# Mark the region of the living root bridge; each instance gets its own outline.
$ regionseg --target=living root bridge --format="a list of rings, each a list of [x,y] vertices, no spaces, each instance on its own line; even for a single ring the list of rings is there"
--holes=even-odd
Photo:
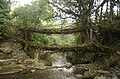
[[[27,32],[32,32],[44,34],[69,34],[81,32],[84,32],[84,29],[69,29],[71,28],[67,29],[42,29],[28,28],[23,28],[19,30]]]
[[[92,47],[89,43],[89,46],[87,45],[73,46],[46,46],[34,44],[30,44],[30,47],[39,49],[43,50],[47,50],[56,51],[67,52],[71,51],[72,52],[83,51],[87,50],[85,51],[89,50],[92,50]]]
[[[30,47],[37,49],[46,50],[55,51],[68,52],[81,52],[79,51],[88,52],[98,52],[102,51],[101,52],[110,50],[109,51],[110,53],[111,49],[106,47],[99,47],[94,44],[90,43],[87,44],[84,44],[80,45],[76,46],[78,45],[74,46],[48,46],[36,44],[29,44]]]

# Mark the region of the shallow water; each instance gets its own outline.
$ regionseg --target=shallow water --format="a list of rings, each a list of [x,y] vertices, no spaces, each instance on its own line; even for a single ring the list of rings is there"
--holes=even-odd
[[[34,68],[32,69],[23,69],[23,71],[16,73],[7,75],[6,73],[6,75],[4,74],[0,75],[0,79],[76,79],[75,75],[73,74],[73,70],[74,68],[73,67],[66,69],[65,67],[63,68],[54,68],[42,70],[37,70],[39,69],[35,70]],[[65,64],[69,64],[68,63],[65,56],[62,55],[58,53],[56,53],[52,55],[51,58],[52,66],[64,66]],[[36,59],[38,59],[37,57]]]
[[[61,70],[51,69],[47,70],[36,70],[35,72],[31,72],[31,70],[25,70],[19,73],[6,75],[0,75],[0,79],[78,79],[76,78],[75,77],[73,73],[71,73],[65,72]]]

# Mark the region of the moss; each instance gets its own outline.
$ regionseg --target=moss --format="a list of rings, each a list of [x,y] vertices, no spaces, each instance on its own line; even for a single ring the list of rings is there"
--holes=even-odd
[[[29,52],[27,52],[28,56],[31,58],[35,58],[35,56],[36,50],[29,47]]]
[[[44,63],[45,66],[52,66],[52,65],[51,61],[47,60],[45,60]]]
[[[92,61],[90,60],[94,57],[94,53],[86,53],[82,58],[83,61]]]
[[[94,79],[94,77],[98,75],[98,73],[91,71],[87,71],[89,72],[85,72],[83,76],[85,79]]]
[[[21,69],[22,67],[22,66],[18,64],[19,65],[10,65],[4,66],[0,66],[0,73],[3,72],[7,72],[17,69]]]
[[[115,55],[111,56],[111,61],[116,61],[120,59],[120,55],[114,54]]]

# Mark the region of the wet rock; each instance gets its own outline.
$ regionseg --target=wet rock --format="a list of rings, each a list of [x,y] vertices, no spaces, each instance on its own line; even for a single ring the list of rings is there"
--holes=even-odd
[[[28,58],[27,54],[22,50],[21,51],[22,45],[19,43],[5,42],[3,43],[1,43],[0,46],[0,59],[16,59],[23,60]]]
[[[77,67],[76,66],[74,73],[77,74],[83,74],[90,69],[87,68]]]
[[[93,79],[113,79],[108,76],[100,75],[102,76],[97,76]]]
[[[18,73],[22,71],[22,69],[16,69],[11,71],[0,73],[0,75],[8,75]]]
[[[114,61],[110,63],[109,62],[109,66],[113,68],[113,67],[118,66],[120,60],[115,60],[117,61]]]
[[[120,51],[117,51],[117,54],[120,55]]]
[[[112,74],[108,71],[100,70],[95,70],[96,73],[105,74]]]
[[[83,74],[83,79],[94,79],[95,76],[98,75],[98,74],[92,71],[88,71]]]
[[[6,43],[2,43],[0,46],[0,51],[5,54],[9,54],[12,53],[13,50],[12,49],[8,42],[4,42]]]
[[[84,76],[82,74],[78,74],[76,75],[77,79],[80,79]]]
[[[22,71],[22,65],[7,65],[5,66],[1,66],[0,69],[0,74],[9,74],[16,73],[20,71]]]
[[[17,59],[7,59],[3,60],[0,60],[0,66],[8,65],[12,64],[12,65],[17,63]]]
[[[65,63],[64,66],[67,70],[68,69],[72,67],[71,63]]]
[[[21,63],[25,65],[23,66],[30,67],[34,66],[35,60],[33,59],[26,59]]]
[[[115,76],[111,79],[120,79],[120,78],[119,78],[116,76]]]

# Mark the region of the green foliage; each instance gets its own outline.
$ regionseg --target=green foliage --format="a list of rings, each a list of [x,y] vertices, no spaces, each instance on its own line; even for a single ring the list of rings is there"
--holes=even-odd
[[[47,18],[53,17],[52,16],[52,7],[48,4],[46,0],[36,0],[32,2],[30,3],[32,4],[27,4],[23,6],[21,6],[17,8],[16,7],[12,14],[13,16],[13,24],[17,25],[19,29],[20,28],[23,27],[23,28],[27,27],[36,28],[45,28],[50,26],[48,25],[52,23],[52,20]],[[29,38],[30,40],[28,41],[33,41],[38,43],[42,43],[46,44],[48,41],[47,37],[45,36],[47,35],[43,35],[35,33],[31,33],[29,34]]]
[[[81,40],[82,42],[81,38],[82,40],[81,34],[75,34],[75,38],[74,43],[78,45],[82,43]]]
[[[48,23],[51,21],[49,20],[50,21],[46,20],[46,19],[52,16],[52,9],[50,5],[44,0],[38,0],[34,1],[30,4],[28,4],[24,6],[19,7],[14,10],[13,13],[14,21],[13,19],[14,24],[22,27],[36,27],[43,28],[45,27],[41,27],[45,24],[43,23]]]
[[[12,14],[14,18],[13,20],[13,24],[18,25],[16,26],[20,26],[17,28],[25,27],[38,28],[42,29],[40,28],[48,28],[48,29],[52,27],[53,28],[55,27],[50,26],[53,24],[53,20],[51,18],[53,15],[53,7],[50,6],[47,2],[47,0],[36,0],[34,1],[30,4],[29,4],[22,6],[19,7],[14,10]],[[74,40],[74,35],[67,35],[69,36],[63,35],[45,35],[34,33],[30,33],[29,36],[29,41],[31,41],[44,44],[49,44],[47,43],[52,44],[65,45],[72,44]]]
[[[53,44],[64,45],[73,45],[74,43],[74,37],[75,39],[74,35],[52,35],[52,40]]]
[[[48,39],[46,35],[45,35],[33,33],[31,33],[29,40],[32,41],[33,41],[40,44],[48,44],[48,43],[49,39],[48,41],[49,37]]]
[[[9,25],[10,16],[9,11],[10,13],[10,8],[6,0],[0,0],[0,34],[1,38],[2,36],[5,31],[5,28],[6,30],[8,23]]]

